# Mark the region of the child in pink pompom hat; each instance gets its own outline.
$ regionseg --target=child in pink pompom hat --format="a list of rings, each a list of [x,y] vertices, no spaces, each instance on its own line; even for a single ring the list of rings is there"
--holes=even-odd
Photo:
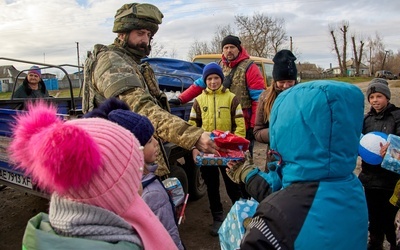
[[[144,163],[140,144],[130,131],[112,122],[99,118],[77,119],[64,122],[56,114],[56,108],[41,102],[28,105],[28,112],[17,116],[12,141],[9,148],[10,156],[14,163],[34,180],[40,188],[51,193],[49,214],[40,213],[29,221],[24,235],[23,244],[24,249],[169,249],[177,249],[168,233],[141,197],[141,181]]]

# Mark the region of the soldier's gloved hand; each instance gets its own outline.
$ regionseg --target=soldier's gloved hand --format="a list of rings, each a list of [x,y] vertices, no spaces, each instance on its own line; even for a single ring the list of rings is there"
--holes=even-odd
[[[177,105],[181,105],[181,100],[178,98],[174,99],[171,99],[167,101],[171,104]]]
[[[248,173],[257,167],[255,167],[255,166],[252,158],[249,151],[247,151],[245,155],[245,160],[243,161],[232,161],[228,162],[227,174],[228,176],[233,182],[238,183],[243,182],[244,184]]]

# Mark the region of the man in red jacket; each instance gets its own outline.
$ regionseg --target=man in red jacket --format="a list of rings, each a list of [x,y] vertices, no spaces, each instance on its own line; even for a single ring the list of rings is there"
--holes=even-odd
[[[265,88],[265,84],[262,74],[257,66],[249,59],[250,57],[245,48],[241,46],[241,41],[237,36],[229,35],[221,41],[222,53],[222,57],[219,63],[222,68],[225,78],[223,85],[225,88],[229,88],[231,92],[235,94],[240,99],[240,103],[242,107],[246,125],[246,139],[250,140],[250,145],[249,149],[252,157],[253,154],[254,140],[253,130],[259,96]],[[186,103],[198,96],[206,86],[202,78],[199,78],[186,90],[176,99],[171,99],[170,103],[179,105],[180,104]]]

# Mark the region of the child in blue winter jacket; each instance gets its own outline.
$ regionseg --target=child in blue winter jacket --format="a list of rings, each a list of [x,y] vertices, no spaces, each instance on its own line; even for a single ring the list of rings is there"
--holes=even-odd
[[[157,156],[160,152],[158,150],[158,142],[153,136],[154,132],[154,128],[149,119],[146,117],[130,111],[129,107],[123,102],[115,98],[110,98],[91,112],[86,114],[85,117],[101,117],[114,122],[132,132],[139,141],[143,149],[144,160],[145,164],[143,172],[142,183],[143,189],[142,198],[162,223],[174,241],[179,250],[185,249],[181,241],[175,216],[175,207],[170,199],[169,195],[161,182],[155,173],[158,167],[156,163]]]
[[[357,162],[359,140],[361,132],[364,106],[363,94],[359,88],[348,83],[333,81],[314,81],[296,85],[279,94],[272,108],[269,127],[271,152],[277,160],[269,164],[269,173],[264,172],[254,166],[251,160],[229,163],[228,175],[236,182],[244,182],[248,193],[260,202],[241,243],[240,249],[295,249],[299,250],[322,249],[328,250],[345,249],[351,250],[367,248],[368,228],[368,218],[366,200],[361,183],[353,172]]]

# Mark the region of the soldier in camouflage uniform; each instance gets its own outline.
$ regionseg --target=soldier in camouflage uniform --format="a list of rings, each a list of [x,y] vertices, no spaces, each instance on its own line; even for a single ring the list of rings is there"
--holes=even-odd
[[[159,89],[153,71],[147,63],[141,65],[141,59],[149,55],[151,49],[150,42],[162,21],[163,15],[156,6],[144,3],[132,3],[123,5],[116,13],[114,23],[113,32],[118,34],[113,44],[107,46],[98,44],[94,46],[93,52],[89,54],[85,63],[83,109],[84,114],[97,107],[107,98],[116,97],[127,103],[133,111],[149,118],[155,129],[155,136],[159,139],[160,144],[164,141],[172,142],[186,149],[190,149],[194,146],[204,152],[216,153],[216,146],[210,138],[210,133],[206,132],[199,128],[190,125],[180,118],[168,112],[169,108],[166,96]],[[160,155],[158,162],[159,166],[157,174],[161,176],[169,173],[166,160]]]

